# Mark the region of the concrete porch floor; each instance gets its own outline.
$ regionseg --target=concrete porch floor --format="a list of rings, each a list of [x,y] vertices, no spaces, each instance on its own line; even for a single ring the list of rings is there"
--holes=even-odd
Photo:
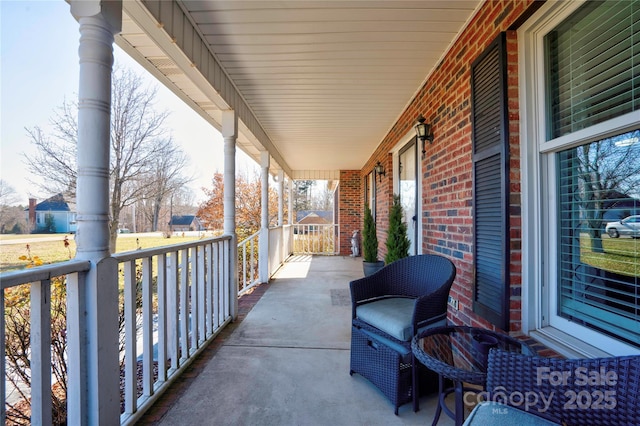
[[[419,413],[414,413],[410,404],[402,405],[396,417],[392,404],[369,382],[359,375],[349,376],[351,311],[348,281],[362,276],[362,258],[297,256],[291,259],[281,268],[269,284],[261,285],[251,294],[240,299],[240,317],[212,343],[194,363],[182,378],[168,390],[137,424],[174,425],[395,425],[431,424],[437,399],[434,395],[421,398]],[[443,413],[438,425],[450,425],[454,422]]]

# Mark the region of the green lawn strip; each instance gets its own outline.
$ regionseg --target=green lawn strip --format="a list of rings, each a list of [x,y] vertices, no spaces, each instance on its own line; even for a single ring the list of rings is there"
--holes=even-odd
[[[640,276],[640,239],[624,238],[620,238],[614,239],[606,237],[602,239],[603,252],[593,252],[591,248],[590,241],[588,236],[582,236],[581,241],[581,262],[607,271],[633,277]]]
[[[75,256],[76,245],[72,235],[68,237],[69,247],[65,247],[63,234],[32,235],[21,235],[19,239],[14,235],[5,235],[1,236],[1,241],[21,240],[21,242],[13,244],[0,244],[0,272],[23,269],[27,266],[28,260],[20,260],[20,256],[28,256],[29,252],[24,241],[28,239],[31,256],[40,258],[44,264],[56,263],[68,260]],[[138,237],[129,236],[117,238],[116,253],[125,252],[139,249],[145,249],[198,240],[197,236],[182,236],[166,238],[153,234],[147,237],[142,234]],[[59,240],[53,241],[42,240],[59,236]]]

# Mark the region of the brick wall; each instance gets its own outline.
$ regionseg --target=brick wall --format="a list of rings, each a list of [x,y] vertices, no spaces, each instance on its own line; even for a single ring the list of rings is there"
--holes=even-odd
[[[362,181],[359,170],[348,170],[340,172],[340,185],[338,191],[338,222],[340,226],[340,255],[351,255],[351,236],[355,230],[362,230],[362,224],[364,208],[363,200],[364,196]]]
[[[474,314],[472,308],[473,276],[472,183],[471,140],[471,87],[470,66],[480,53],[503,31],[507,31],[508,65],[509,69],[508,94],[510,144],[511,180],[509,213],[511,258],[511,303],[510,331],[520,331],[521,319],[520,305],[521,261],[519,124],[516,26],[531,13],[532,0],[486,1],[444,59],[431,74],[360,172],[362,180],[379,160],[388,172],[377,185],[377,219],[380,256],[384,256],[388,212],[392,199],[392,158],[389,153],[407,134],[411,134],[419,114],[423,114],[432,125],[435,138],[431,145],[427,145],[425,158],[421,160],[423,173],[421,205],[423,230],[422,241],[423,252],[443,254],[453,260],[457,269],[457,276],[450,294],[459,300],[459,310],[449,310],[449,319],[455,323],[493,328],[491,324]]]

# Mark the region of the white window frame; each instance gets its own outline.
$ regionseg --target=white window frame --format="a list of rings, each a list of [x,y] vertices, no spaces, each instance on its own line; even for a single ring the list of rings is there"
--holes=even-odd
[[[640,110],[546,142],[545,83],[544,36],[585,2],[582,1],[570,2],[549,2],[540,8],[518,31],[520,127],[522,193],[522,330],[564,355],[571,357],[582,356],[591,357],[640,353],[637,348],[593,330],[560,317],[556,314],[557,264],[557,212],[555,187],[556,183],[555,153],[580,145],[637,128],[640,123]]]

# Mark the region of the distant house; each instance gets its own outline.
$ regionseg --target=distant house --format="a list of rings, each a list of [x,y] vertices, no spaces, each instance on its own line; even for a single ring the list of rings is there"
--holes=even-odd
[[[171,218],[169,223],[170,231],[173,232],[200,231],[204,231],[205,229],[198,217],[194,215],[176,215]]]
[[[300,233],[305,234],[318,231],[321,227],[313,225],[325,225],[333,223],[332,220],[333,219],[331,210],[327,212],[323,211],[308,211],[304,217],[296,216],[301,218],[297,221],[298,225],[306,225],[298,229],[294,229],[294,233]]]
[[[303,224],[327,224],[334,223],[334,212],[330,210],[301,210],[296,212],[296,223]]]
[[[77,228],[75,203],[65,200],[62,194],[58,194],[37,204],[34,198],[29,199],[29,206],[27,210],[27,220],[33,232],[40,233],[75,233]]]

